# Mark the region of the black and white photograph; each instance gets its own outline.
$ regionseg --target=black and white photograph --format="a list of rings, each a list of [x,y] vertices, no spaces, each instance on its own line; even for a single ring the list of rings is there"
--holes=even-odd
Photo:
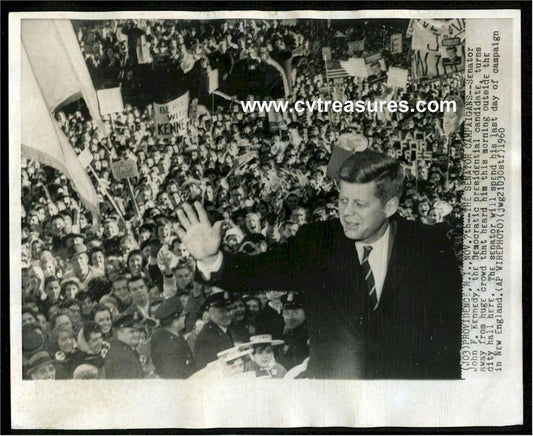
[[[518,46],[520,12],[491,21],[484,11],[427,11],[418,14],[292,11],[288,12],[124,12],[23,13],[10,20],[10,47],[18,50],[9,78],[16,88],[10,145],[11,216],[17,227],[11,238],[11,350],[11,385],[46,403],[47,393],[92,402],[87,415],[108,409],[101,422],[92,422],[80,412],[54,415],[52,403],[38,413],[29,413],[25,402],[12,418],[23,428],[85,428],[133,428],[235,426],[374,425],[492,425],[491,418],[506,425],[521,424],[521,269],[519,228],[520,224],[520,64],[512,61]],[[476,403],[484,388],[504,380],[510,397],[499,417],[489,399],[486,412],[468,415],[468,402]],[[314,417],[280,402],[284,391],[312,404],[334,408],[345,398],[358,397],[349,413],[351,399],[330,414]],[[265,409],[256,416],[229,418],[240,409],[216,408],[209,387],[228,402],[249,400]],[[141,413],[145,392],[171,399],[181,412],[158,420],[170,403],[150,416],[154,403]],[[107,408],[120,390],[97,406],[108,386],[124,386],[124,398],[136,397],[117,417]],[[433,394],[429,415],[421,419],[400,411],[413,410]],[[388,397],[391,414],[369,412],[379,399]],[[285,418],[271,422],[277,400]]]

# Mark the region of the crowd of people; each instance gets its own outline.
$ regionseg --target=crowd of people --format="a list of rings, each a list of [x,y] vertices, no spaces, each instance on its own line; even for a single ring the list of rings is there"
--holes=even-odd
[[[244,61],[248,71],[267,65],[269,57],[280,62],[293,56],[291,100],[323,98],[336,85],[346,100],[373,100],[391,92],[384,82],[347,77],[335,83],[327,80],[320,48],[330,45],[337,60],[345,56],[347,40],[365,38],[368,53],[380,49],[387,65],[405,67],[408,53],[391,55],[382,43],[392,31],[371,22],[343,29],[342,36],[306,20],[288,24],[281,21],[253,20],[216,23],[166,20],[146,22],[114,21],[76,23],[78,38],[91,74],[120,82],[126,103],[123,113],[103,117],[110,134],[99,131],[82,103],[63,108],[55,116],[76,152],[91,150],[90,174],[99,195],[101,217],[96,226],[64,175],[36,161],[22,159],[22,339],[24,378],[180,378],[244,374],[273,378],[305,376],[305,364],[309,349],[302,298],[297,289],[287,294],[270,289],[249,296],[203,284],[198,278],[195,263],[178,236],[177,210],[186,202],[201,201],[212,222],[223,220],[223,251],[254,256],[290,239],[303,224],[337,217],[337,185],[325,175],[329,156],[342,133],[364,135],[370,148],[398,157],[409,169],[399,213],[405,218],[445,228],[458,258],[462,259],[461,160],[463,150],[461,133],[445,136],[441,127],[442,113],[395,113],[384,118],[374,113],[334,114],[311,112],[287,115],[282,128],[274,129],[265,113],[244,113],[236,99],[209,104],[187,123],[186,132],[166,138],[156,137],[152,102],[186,88],[203,104],[208,92],[201,83],[206,68],[219,68],[220,88],[234,92],[239,61]],[[442,99],[464,93],[464,78],[457,74],[423,82],[410,81],[405,89],[395,92],[395,97],[409,101]],[[140,175],[127,181],[113,179],[111,164],[117,159],[133,159]],[[185,78],[166,87],[156,80],[146,81],[165,89],[165,95],[142,82],[159,67],[173,68],[171,78]],[[419,133],[425,139],[423,150],[405,152],[393,139]],[[270,90],[276,98],[282,82],[257,81],[256,88]],[[246,97],[260,98],[251,86],[246,87]]]

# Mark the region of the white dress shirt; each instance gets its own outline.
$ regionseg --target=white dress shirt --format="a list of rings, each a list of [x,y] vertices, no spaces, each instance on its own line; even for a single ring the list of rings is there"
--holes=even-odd
[[[387,229],[380,239],[370,244],[362,242],[355,242],[357,252],[360,263],[362,264],[363,259],[364,247],[369,246],[373,247],[368,260],[373,274],[376,287],[376,293],[378,301],[379,302],[382,292],[387,270],[388,257],[390,234],[390,225],[388,225]]]
[[[219,271],[222,265],[223,261],[223,255],[221,251],[217,252],[217,257],[215,261],[212,265],[206,265],[201,261],[197,261],[197,267],[199,271],[203,274],[206,280],[210,280],[211,276],[211,273]]]

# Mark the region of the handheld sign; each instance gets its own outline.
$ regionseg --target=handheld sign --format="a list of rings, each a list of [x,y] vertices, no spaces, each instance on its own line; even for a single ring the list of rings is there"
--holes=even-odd
[[[156,133],[157,137],[167,138],[177,134],[185,134],[185,132],[188,120],[189,102],[189,93],[188,90],[185,94],[165,104],[160,104],[154,103],[154,117]]]
[[[100,114],[103,116],[110,114],[122,112],[124,111],[124,106],[120,86],[115,88],[103,89],[97,91],[97,96],[100,110]]]
[[[136,177],[139,175],[136,162],[132,159],[127,159],[125,160],[117,161],[111,163],[111,168],[113,176],[116,180],[120,180],[125,179],[132,177]]]

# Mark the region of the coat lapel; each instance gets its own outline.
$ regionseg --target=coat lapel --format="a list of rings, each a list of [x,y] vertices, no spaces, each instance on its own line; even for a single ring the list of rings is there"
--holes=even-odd
[[[344,319],[346,323],[354,328],[359,324],[363,309],[362,306],[365,296],[361,288],[361,279],[362,275],[360,266],[354,241],[346,237],[339,221],[339,226],[332,239],[331,249],[329,259],[330,264],[329,266],[330,274],[327,275],[332,278],[331,286],[337,309]]]
[[[377,311],[379,311],[386,307],[406,276],[406,272],[410,269],[414,259],[416,251],[416,239],[415,235],[411,235],[403,229],[402,223],[395,219],[391,221],[391,239],[389,243],[389,258],[387,271],[380,300]]]

